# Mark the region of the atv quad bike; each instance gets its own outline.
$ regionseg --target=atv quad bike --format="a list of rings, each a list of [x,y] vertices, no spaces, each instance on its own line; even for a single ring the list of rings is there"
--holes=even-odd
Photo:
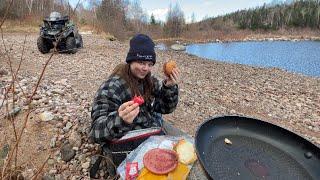
[[[40,52],[44,54],[49,52],[52,48],[56,47],[56,50],[59,52],[76,53],[78,48],[84,47],[83,46],[82,36],[78,33],[77,27],[71,22],[70,21],[68,16],[66,16],[62,17],[60,13],[56,12],[52,12],[49,17],[47,17],[43,20],[43,24],[40,28],[40,36],[37,41],[37,45]]]

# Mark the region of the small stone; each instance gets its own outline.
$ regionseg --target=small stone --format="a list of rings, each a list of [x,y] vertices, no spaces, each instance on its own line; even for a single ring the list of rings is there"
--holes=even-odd
[[[39,115],[40,120],[44,121],[47,122],[45,121],[50,121],[54,119],[55,116],[50,112],[46,111],[42,113]]]
[[[22,171],[22,176],[26,179],[31,179],[33,177],[34,173],[32,169],[29,169],[25,170],[23,173]]]
[[[61,141],[66,138],[65,137],[64,135],[59,135],[58,137],[58,141]]]
[[[42,178],[42,180],[55,180],[55,179],[54,175],[46,174],[48,175],[44,175]]]
[[[68,169],[69,165],[68,167],[68,164],[64,164],[63,166],[62,164],[61,170],[64,170]]]
[[[34,95],[32,99],[35,100],[40,100],[42,97],[39,95]]]
[[[84,163],[86,160],[86,155],[85,154],[81,154],[81,156],[80,154],[78,158],[80,162]]]
[[[87,153],[89,150],[87,149],[83,149],[83,153]]]
[[[69,116],[65,116],[64,115],[63,120],[64,123],[68,122],[69,118]]]
[[[64,132],[68,132],[72,126],[72,123],[70,122],[69,121],[63,129]]]
[[[52,175],[57,173],[57,170],[55,169],[51,169],[49,172],[49,174],[53,174]]]
[[[0,69],[0,76],[8,75],[8,71],[4,70],[5,69]]]
[[[60,174],[55,175],[55,178],[53,179],[58,180],[64,180],[66,178],[62,178],[64,177]]]
[[[64,124],[60,122],[55,125],[57,129],[58,128],[62,128],[64,125]]]
[[[55,137],[51,139],[50,142],[50,147],[53,148],[56,146],[56,137]]]
[[[63,145],[60,151],[62,160],[64,160],[66,162],[70,161],[74,157],[76,153],[75,152],[72,148],[72,146],[68,143],[67,143]]]
[[[81,136],[77,131],[73,131],[70,136],[69,139],[70,144],[74,147],[80,147],[82,143]]]
[[[83,169],[88,169],[90,166],[90,162],[86,162],[81,165]]]
[[[68,84],[68,80],[66,79],[62,79],[60,80],[55,82],[55,84],[60,84],[66,86]]]
[[[55,160],[51,158],[50,159],[49,158],[47,162],[49,166],[53,166],[55,162]]]
[[[6,115],[6,119],[7,118],[11,117],[12,118],[18,114],[21,110],[21,108],[19,107],[15,107],[14,109],[10,111],[8,115]]]
[[[64,91],[59,89],[55,89],[51,91],[53,94],[57,94],[63,96],[64,95]]]
[[[5,144],[2,148],[0,152],[0,160],[4,160],[2,159],[6,158],[7,155],[9,151],[9,146],[10,148],[9,144]]]

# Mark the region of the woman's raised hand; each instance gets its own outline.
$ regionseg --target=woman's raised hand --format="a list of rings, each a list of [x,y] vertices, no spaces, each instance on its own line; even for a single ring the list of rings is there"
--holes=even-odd
[[[172,72],[169,77],[168,76],[165,82],[165,86],[170,87],[168,86],[172,86],[179,83],[180,79],[180,72],[178,68],[174,68],[172,71]]]

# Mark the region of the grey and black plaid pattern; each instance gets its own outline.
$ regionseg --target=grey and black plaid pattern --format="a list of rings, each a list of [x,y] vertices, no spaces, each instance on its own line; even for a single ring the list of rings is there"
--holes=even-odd
[[[100,143],[122,137],[127,132],[131,130],[160,126],[158,113],[165,114],[173,112],[177,105],[178,101],[178,86],[166,87],[154,77],[155,90],[153,93],[154,98],[151,102],[147,102],[140,106],[140,112],[133,122],[133,124],[127,124],[118,116],[118,109],[122,103],[129,101],[133,96],[125,81],[118,76],[112,76],[101,85],[95,96],[92,108],[91,115],[93,121],[90,134],[94,141]]]

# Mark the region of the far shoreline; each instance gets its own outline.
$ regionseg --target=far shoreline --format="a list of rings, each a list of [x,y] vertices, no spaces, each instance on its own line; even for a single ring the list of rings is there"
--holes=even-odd
[[[197,40],[181,38],[176,38],[156,39],[155,41],[156,43],[173,44],[181,44],[185,46],[188,45],[193,44],[197,44],[216,43],[220,43],[239,42],[255,42],[274,41],[294,41],[292,42],[301,41],[320,41],[320,36],[309,36],[305,37],[301,36],[274,36],[256,37],[252,37],[248,36],[248,37],[241,39],[222,39],[217,38],[215,39],[201,40]]]

